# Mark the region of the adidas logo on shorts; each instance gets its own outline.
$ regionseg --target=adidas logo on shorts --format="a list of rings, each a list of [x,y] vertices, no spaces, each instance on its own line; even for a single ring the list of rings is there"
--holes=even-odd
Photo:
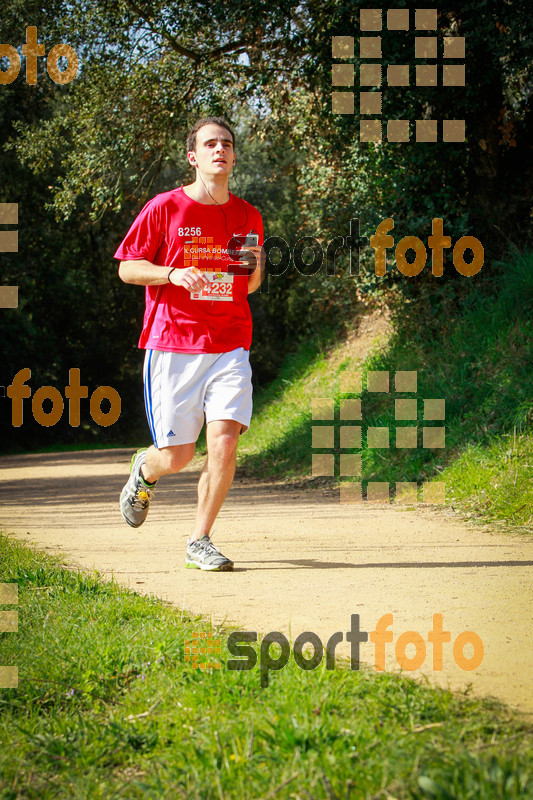
[[[167,434],[167,438],[171,436],[175,436],[176,435],[172,430],[172,428]]]

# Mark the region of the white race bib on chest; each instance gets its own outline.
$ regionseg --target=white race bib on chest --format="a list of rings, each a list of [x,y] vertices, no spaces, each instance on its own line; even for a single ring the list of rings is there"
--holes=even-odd
[[[191,299],[198,300],[223,301],[233,301],[234,274],[225,272],[204,272],[205,277],[209,280],[209,284],[203,288],[201,292],[190,292]]]

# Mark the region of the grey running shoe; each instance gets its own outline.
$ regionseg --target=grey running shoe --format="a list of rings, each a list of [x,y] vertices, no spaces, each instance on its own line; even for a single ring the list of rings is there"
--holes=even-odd
[[[145,463],[147,447],[137,451],[132,457],[130,469],[131,474],[121,493],[120,500],[120,507],[122,515],[127,523],[133,527],[138,527],[143,524],[148,514],[150,501],[153,497],[153,493],[143,482],[140,472],[141,466]]]
[[[209,536],[205,534],[201,539],[191,542],[187,540],[186,559],[185,566],[188,568],[193,568],[210,571],[233,571],[234,563],[223,555],[212,542]]]

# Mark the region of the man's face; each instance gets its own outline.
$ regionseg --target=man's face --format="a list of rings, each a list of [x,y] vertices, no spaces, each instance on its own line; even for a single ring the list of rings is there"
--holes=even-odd
[[[188,151],[189,162],[198,168],[202,174],[213,176],[218,175],[229,175],[235,162],[235,158],[231,133],[226,129],[216,124],[207,124],[198,130],[196,136],[196,146],[195,151]]]

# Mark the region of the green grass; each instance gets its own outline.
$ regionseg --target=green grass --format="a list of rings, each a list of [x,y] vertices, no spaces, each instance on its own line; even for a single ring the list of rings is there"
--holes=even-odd
[[[510,522],[519,521],[521,525],[530,525],[533,521],[533,482],[531,478],[533,470],[533,434],[516,435],[510,435],[495,437],[486,445],[470,445],[441,473],[450,489],[450,501],[456,502],[463,508],[475,514],[480,514],[495,520]]]
[[[227,651],[222,646],[222,669],[203,673],[184,660],[184,644],[194,631],[209,631],[208,624],[152,597],[143,597],[93,575],[64,570],[60,560],[39,553],[0,535],[0,581],[19,584],[19,631],[0,636],[0,663],[19,665],[19,687],[0,691],[0,796],[1,800],[37,799],[188,798],[202,800],[231,798],[360,799],[514,800],[533,797],[533,743],[528,725],[495,701],[480,701],[415,682],[403,676],[346,669],[302,671],[291,661],[282,671],[271,673],[269,686],[261,690],[258,668],[244,673],[225,669]]]

